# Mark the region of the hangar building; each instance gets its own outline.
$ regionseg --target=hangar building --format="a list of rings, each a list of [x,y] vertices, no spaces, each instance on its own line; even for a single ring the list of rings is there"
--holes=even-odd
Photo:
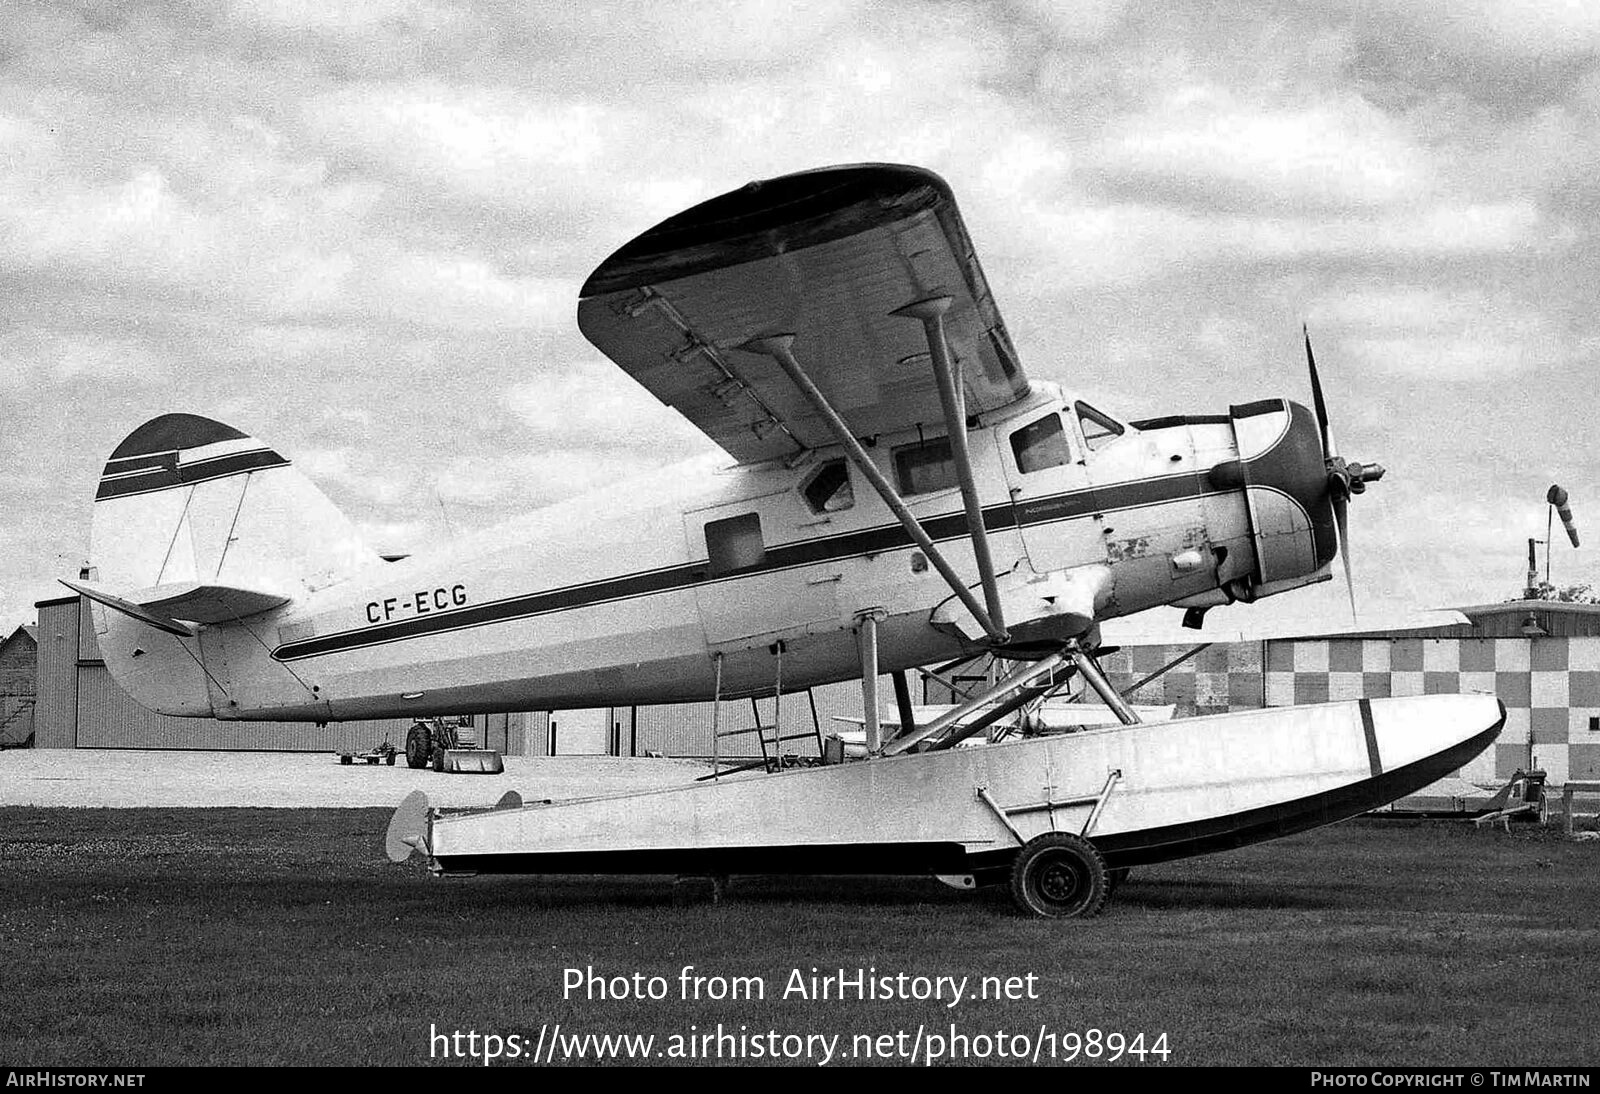
[[[24,747],[32,743],[34,734],[33,714],[36,696],[37,656],[35,627],[25,625],[18,627],[9,635],[0,640],[0,747]]]
[[[1133,694],[1137,703],[1176,705],[1178,716],[1345,699],[1479,691],[1497,694],[1508,710],[1507,724],[1496,746],[1462,771],[1464,777],[1481,782],[1502,781],[1520,768],[1543,767],[1552,785],[1572,779],[1600,779],[1600,606],[1541,601],[1516,601],[1461,609],[1470,622],[1396,636],[1383,632],[1213,645]],[[90,614],[74,596],[38,604],[36,742],[39,747],[242,749],[316,751],[368,749],[385,738],[401,746],[409,720],[332,723],[253,723],[164,717],[146,712],[119,690],[100,659]],[[711,755],[711,702],[666,706],[492,715],[476,720],[490,745],[510,754]],[[838,729],[835,716],[860,715],[860,686],[849,682],[783,697],[781,720],[787,751],[814,754],[813,716],[824,734]],[[1128,647],[1103,657],[1103,667],[1120,691],[1194,649],[1187,645]],[[773,721],[772,700],[725,702],[720,723],[727,731]],[[719,753],[731,758],[758,754],[753,733],[719,741]],[[885,717],[894,717],[892,691],[886,679],[881,688]],[[950,700],[935,684],[920,697],[930,703]]]

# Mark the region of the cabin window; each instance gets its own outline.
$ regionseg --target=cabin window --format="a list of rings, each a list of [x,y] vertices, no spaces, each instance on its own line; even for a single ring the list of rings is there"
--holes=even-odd
[[[1077,402],[1076,407],[1079,424],[1086,444],[1090,451],[1095,451],[1118,439],[1126,431],[1124,426],[1098,410],[1082,402]]]
[[[940,437],[917,444],[895,449],[893,456],[899,492],[903,495],[922,494],[955,487],[959,483],[948,437]]]
[[[1019,471],[1029,473],[1071,463],[1071,455],[1059,414],[1052,413],[1010,434],[1010,441]]]
[[[710,575],[716,577],[758,566],[765,559],[759,514],[749,513],[706,523],[705,531],[709,560]]]
[[[829,513],[851,508],[854,503],[853,489],[850,481],[847,462],[841,458],[824,463],[814,471],[801,488],[807,505],[813,513]]]

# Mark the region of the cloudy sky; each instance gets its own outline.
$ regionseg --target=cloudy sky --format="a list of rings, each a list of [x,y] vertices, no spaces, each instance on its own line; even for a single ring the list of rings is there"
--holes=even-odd
[[[1544,489],[1563,483],[1592,542],[1600,543],[1600,322],[1595,311],[1600,198],[1600,5],[1574,0],[1315,0],[1305,3],[1012,2],[455,4],[422,0],[262,0],[62,5],[0,2],[0,626],[23,622],[86,558],[91,492],[108,452],[141,420],[176,409],[219,417],[294,458],[382,547],[417,551],[610,479],[703,451],[706,441],[608,365],[575,329],[577,286],[607,253],[663,216],[749,180],[831,163],[887,160],[931,166],[952,184],[1026,369],[1090,393],[1126,416],[1212,411],[1265,394],[1307,398],[1298,331],[1309,321],[1344,454],[1386,463],[1390,476],[1353,506],[1356,572],[1364,606],[1458,605],[1509,598],[1523,583],[1527,536],[1545,534]],[[1600,582],[1600,549],[1557,543],[1556,583]],[[1301,610],[1342,602],[1327,586],[1301,596]]]

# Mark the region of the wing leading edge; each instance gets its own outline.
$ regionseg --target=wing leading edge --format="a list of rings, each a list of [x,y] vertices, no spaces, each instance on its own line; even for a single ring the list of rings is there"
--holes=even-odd
[[[770,356],[740,348],[755,338],[794,334],[794,355],[856,436],[864,438],[924,425],[942,433],[943,415],[922,323],[894,312],[918,301],[944,296],[952,300],[945,318],[946,339],[961,370],[968,415],[996,409],[1025,396],[1029,389],[947,184],[932,172],[903,165],[864,165],[821,169],[749,184],[671,217],[624,245],[593,272],[582,290],[577,320],[586,338],[662,401],[680,411],[738,461],[755,462],[835,443],[825,424]]]

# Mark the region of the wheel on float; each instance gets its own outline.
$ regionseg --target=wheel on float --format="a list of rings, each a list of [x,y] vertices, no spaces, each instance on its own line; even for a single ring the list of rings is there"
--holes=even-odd
[[[1026,913],[1046,918],[1068,918],[1094,916],[1102,910],[1110,893],[1103,858],[1089,840],[1069,833],[1051,832],[1034,837],[1018,853],[1011,870],[1011,893],[1018,907]]]

